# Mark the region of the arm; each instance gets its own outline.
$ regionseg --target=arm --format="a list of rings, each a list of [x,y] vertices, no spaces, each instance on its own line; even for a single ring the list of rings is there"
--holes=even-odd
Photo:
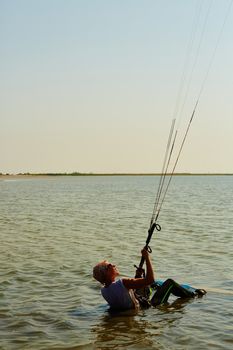
[[[146,277],[144,278],[131,278],[133,279],[127,278],[123,278],[122,281],[124,285],[127,289],[139,289],[147,286],[153,283],[154,281],[154,274],[153,269],[148,251],[144,248],[141,253],[144,258],[146,262]]]

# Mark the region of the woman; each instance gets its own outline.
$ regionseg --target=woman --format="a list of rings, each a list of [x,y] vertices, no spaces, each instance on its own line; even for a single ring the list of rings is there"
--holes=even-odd
[[[139,300],[142,298],[137,298],[136,290],[140,290],[153,284],[155,279],[153,269],[148,251],[144,248],[141,252],[142,256],[145,260],[146,264],[146,273],[145,277],[135,278],[123,278],[116,280],[116,278],[119,274],[118,268],[114,265],[105,260],[97,264],[93,269],[93,277],[103,285],[101,291],[102,295],[112,309],[123,310],[138,308],[139,306]],[[179,297],[185,297],[183,298],[193,297],[196,295],[205,295],[206,291],[197,289],[193,292],[187,290],[171,279],[167,279],[161,286],[156,286],[156,290],[150,302],[151,305],[155,306],[167,302],[168,299],[171,293]]]

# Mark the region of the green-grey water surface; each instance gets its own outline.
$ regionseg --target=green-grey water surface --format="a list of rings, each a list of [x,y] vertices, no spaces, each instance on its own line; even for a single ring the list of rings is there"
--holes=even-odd
[[[151,244],[153,251],[151,255],[157,278],[162,279],[170,277],[178,281],[207,289],[208,293],[203,298],[185,301],[171,299],[170,303],[159,308],[121,313],[112,316],[100,294],[100,286],[92,277],[92,266],[101,259],[107,259],[117,264],[123,276],[134,276],[134,265],[139,263],[141,249],[145,243],[159,177],[153,176],[86,176],[70,177],[55,177],[0,180],[0,349],[177,349],[233,349],[233,339],[233,176],[177,176],[173,179],[159,218],[163,230],[154,234]]]

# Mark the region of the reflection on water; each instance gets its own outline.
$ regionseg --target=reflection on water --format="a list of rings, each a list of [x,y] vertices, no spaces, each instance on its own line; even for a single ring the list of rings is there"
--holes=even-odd
[[[95,335],[94,343],[96,348],[107,349],[120,349],[125,347],[135,349],[139,348],[142,349],[150,348],[155,349],[163,349],[163,346],[160,342],[160,337],[169,328],[176,324],[183,315],[185,305],[191,302],[191,300],[178,298],[171,303],[168,303],[159,307],[142,310],[137,311],[133,310],[121,312],[111,312],[107,311],[102,317],[97,325],[92,328],[92,331]],[[151,322],[151,318],[153,318],[153,323]],[[149,320],[145,317],[149,317]]]
[[[117,348],[119,349],[127,347],[128,348],[133,348],[137,349],[138,347],[142,348],[151,347],[155,345],[154,341],[151,337],[149,329],[150,327],[149,322],[142,318],[127,314],[128,315],[123,316],[117,315],[104,315],[100,321],[100,323],[94,327],[93,327],[92,331],[95,335],[94,345],[98,348],[104,349],[113,349]]]

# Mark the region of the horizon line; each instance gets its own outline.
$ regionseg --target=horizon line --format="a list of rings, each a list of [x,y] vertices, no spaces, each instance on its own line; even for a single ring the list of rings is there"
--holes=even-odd
[[[233,173],[219,172],[184,172],[168,173],[164,174],[160,172],[152,172],[146,173],[138,172],[140,173],[126,172],[121,172],[117,173],[117,172],[110,173],[106,172],[107,173],[83,172],[56,172],[34,173],[27,172],[13,173],[1,173],[0,171],[0,176],[159,176],[163,175],[168,176],[174,175],[175,176],[187,175],[185,176],[192,175],[233,175]]]

